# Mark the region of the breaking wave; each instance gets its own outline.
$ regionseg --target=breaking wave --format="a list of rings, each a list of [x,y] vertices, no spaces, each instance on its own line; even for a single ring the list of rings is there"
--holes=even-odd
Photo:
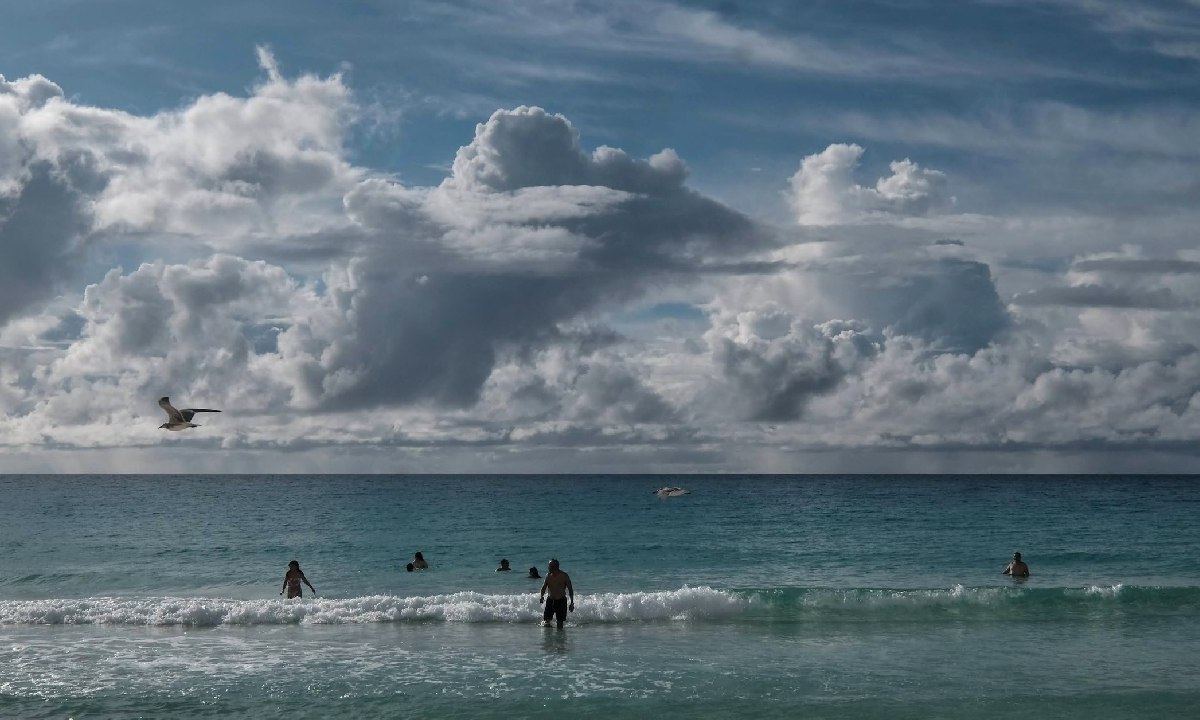
[[[441,595],[408,597],[381,595],[341,599],[314,598],[297,600],[270,599],[254,600],[161,597],[153,598],[102,597],[98,598],[12,601],[0,601],[0,624],[193,626],[246,625],[384,623],[395,622],[531,622],[542,618],[542,607],[533,595],[486,595],[474,591]],[[570,619],[575,623],[613,623],[631,621],[682,620],[725,617],[740,612],[746,601],[731,593],[704,587],[661,592],[593,594],[580,601]]]
[[[788,588],[725,590],[700,587],[658,592],[583,594],[570,618],[572,624],[691,621],[696,622],[896,623],[1001,622],[1013,619],[1066,622],[1158,615],[1200,613],[1200,588],[1129,586],[1119,585],[1074,588],[982,587],[955,586],[941,589],[832,588]],[[542,608],[533,594],[495,595],[472,592],[408,597],[377,595],[341,599],[309,598],[300,600],[155,597],[111,597],[0,601],[0,625],[103,625],[208,627],[298,624],[339,624],[425,622],[483,623],[516,623],[540,621]]]

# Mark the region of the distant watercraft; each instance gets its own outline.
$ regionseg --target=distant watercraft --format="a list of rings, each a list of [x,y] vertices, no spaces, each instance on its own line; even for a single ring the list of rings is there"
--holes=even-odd
[[[689,494],[689,491],[680,487],[669,486],[658,489],[654,494],[661,498],[682,496]]]

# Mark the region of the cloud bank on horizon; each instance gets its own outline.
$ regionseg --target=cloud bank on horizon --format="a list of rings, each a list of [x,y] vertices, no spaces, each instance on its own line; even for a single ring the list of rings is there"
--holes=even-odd
[[[1007,116],[835,112],[804,120],[827,138],[818,146],[785,148],[791,169],[764,182],[779,209],[772,218],[737,206],[738,191],[706,178],[669,144],[636,153],[598,142],[566,115],[531,102],[492,109],[442,157],[443,178],[423,185],[367,161],[357,137],[380,116],[344,73],[288,75],[268,48],[258,47],[259,79],[242,93],[202,92],[176,107],[143,114],[86,103],[40,73],[0,81],[0,451],[24,469],[147,470],[186,456],[190,470],[227,471],[278,466],[316,470],[801,470],[816,456],[824,470],[868,468],[845,458],[908,454],[921,460],[905,469],[961,468],[939,458],[962,457],[976,470],[1110,467],[1111,457],[1155,457],[1153,469],[1194,469],[1200,430],[1200,255],[1194,230],[1200,201],[1200,117],[1195,99],[1115,112],[1038,100]],[[659,62],[749,65],[769,73],[883,73],[884,61],[868,55],[841,72],[828,58],[845,43],[802,43],[709,10],[654,2],[646,28],[672,40],[653,50],[641,33],[593,32],[591,52],[655,53]],[[1165,22],[1160,29],[1090,4],[1053,2],[1141,51],[1195,68],[1194,37]],[[226,412],[188,438],[160,434],[156,398],[165,395]],[[954,83],[908,54],[890,72]],[[497,18],[496,33],[519,33],[511,18]],[[872,144],[911,150],[879,158]],[[618,2],[595,17],[609,22],[624,6]],[[965,171],[967,156],[986,166],[982,174]],[[415,127],[396,142],[420,145]]]

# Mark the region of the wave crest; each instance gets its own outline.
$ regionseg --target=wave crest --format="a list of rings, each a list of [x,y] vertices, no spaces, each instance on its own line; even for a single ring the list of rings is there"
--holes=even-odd
[[[532,622],[542,618],[542,607],[533,595],[486,595],[474,591],[441,595],[406,597],[381,595],[342,599],[315,598],[300,600],[244,600],[209,598],[123,598],[55,599],[0,602],[0,624],[75,625],[125,625],[210,627],[224,625],[339,624],[405,622]],[[660,592],[600,594],[581,596],[571,619],[575,623],[662,620],[684,620],[727,616],[738,613],[746,602],[729,592],[702,587]]]
[[[1033,588],[1026,586],[969,587],[961,585],[938,589],[834,588],[783,588],[744,591],[754,615],[775,620],[869,622],[899,621],[940,622],[969,619],[978,621],[1019,619],[1028,620],[1056,620],[1118,615],[1168,614],[1200,611],[1200,588],[1182,587],[1129,586],[1118,583],[1110,586],[1094,585],[1081,588]]]
[[[840,623],[945,623],[1010,621],[1085,622],[1127,617],[1200,613],[1200,588],[1113,585],[1073,588],[1038,588],[1011,586],[969,587],[959,585],[940,589],[830,588],[789,588],[722,590],[700,587],[657,592],[582,594],[570,619],[573,624],[661,621]],[[141,598],[118,597],[0,601],[0,625],[126,625],[211,627],[225,625],[340,624],[426,622],[483,623],[522,623],[540,621],[543,611],[534,594],[491,595],[472,591],[448,594],[406,597],[379,595],[340,599],[314,598],[300,600],[155,597]]]

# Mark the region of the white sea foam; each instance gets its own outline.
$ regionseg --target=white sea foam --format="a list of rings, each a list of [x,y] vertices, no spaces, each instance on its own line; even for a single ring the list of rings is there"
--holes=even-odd
[[[527,622],[541,619],[542,609],[535,595],[486,595],[474,591],[441,595],[408,597],[381,595],[341,599],[316,598],[299,600],[268,599],[256,600],[163,597],[147,598],[102,597],[83,599],[55,599],[0,602],[0,624],[77,625],[93,624],[116,625],[188,626],[308,624],[335,624],[437,621],[471,623],[502,622]],[[570,619],[573,623],[695,619],[728,616],[738,613],[746,602],[732,594],[706,587],[684,588],[672,591],[636,593],[610,593],[580,596]]]

